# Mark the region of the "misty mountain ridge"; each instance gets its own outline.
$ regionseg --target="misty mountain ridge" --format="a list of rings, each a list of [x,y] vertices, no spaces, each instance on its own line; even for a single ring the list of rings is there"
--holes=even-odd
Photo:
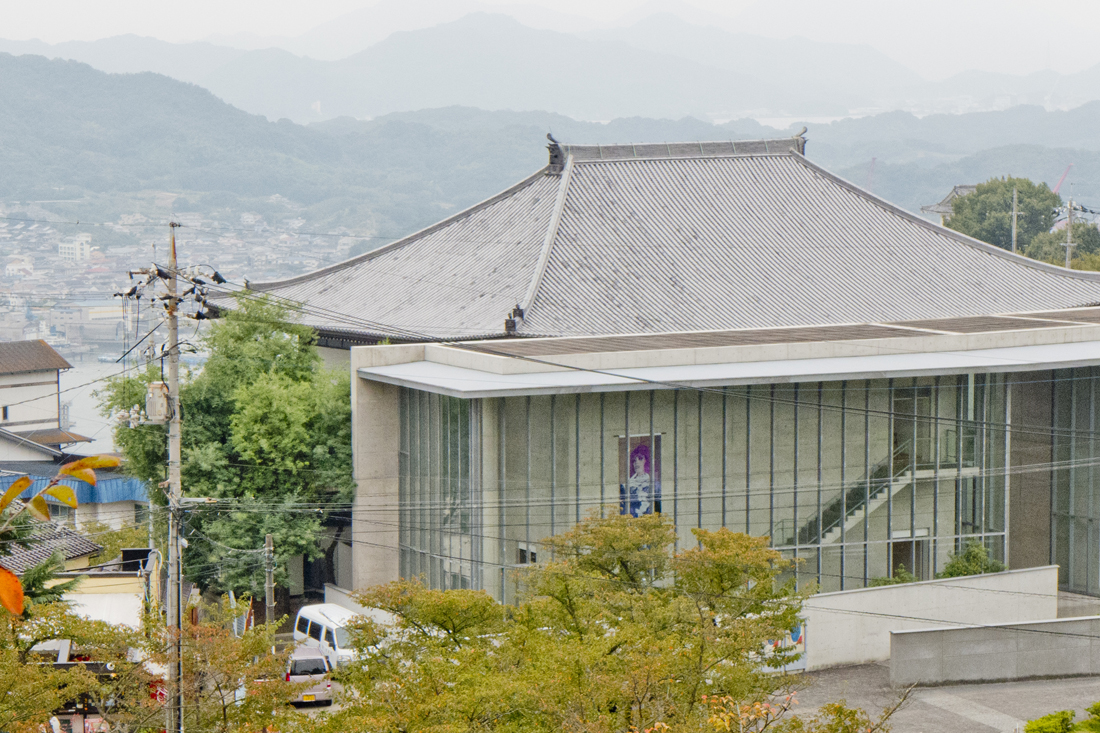
[[[85,203],[66,205],[65,216],[102,221],[104,200],[121,200],[140,190],[183,193],[194,210],[232,205],[242,210],[276,194],[291,200],[312,228],[347,228],[398,237],[494,194],[546,164],[545,135],[549,130],[566,143],[597,143],[753,139],[793,135],[798,129],[776,129],[747,118],[718,125],[699,119],[618,118],[606,123],[583,122],[554,112],[489,111],[457,106],[395,113],[367,121],[346,117],[304,126],[285,120],[276,123],[230,106],[203,88],[155,74],[107,74],[76,62],[0,54],[0,134],[7,143],[0,150],[0,198],[7,202],[80,198]],[[1063,190],[1089,206],[1100,206],[1100,142],[1092,134],[1100,114],[1100,101],[1063,113],[1031,107],[968,115],[919,117],[899,112],[809,126],[807,157],[911,211],[941,198],[953,186],[1011,173],[1054,184],[1068,164],[1075,164]]]
[[[0,41],[0,51],[80,60],[113,74],[153,71],[208,88],[224,100],[248,112],[305,123],[345,116],[372,118],[399,111],[465,105],[494,110],[551,109],[577,119],[602,120],[631,116],[679,118],[688,115],[714,122],[739,118],[832,118],[867,115],[897,109],[919,113],[991,110],[1032,103],[1049,108],[1071,108],[1100,97],[1100,66],[1069,76],[1046,71],[1021,77],[968,71],[941,82],[928,82],[869,46],[809,41],[803,38],[774,39],[688,23],[676,15],[660,14],[643,18],[629,27],[571,33],[530,28],[508,15],[473,13],[439,25],[391,33],[359,52],[332,62],[304,57],[276,48],[249,51],[206,43],[175,44],[134,36],[51,45],[36,41]],[[435,7],[442,0],[423,0],[420,5]]]

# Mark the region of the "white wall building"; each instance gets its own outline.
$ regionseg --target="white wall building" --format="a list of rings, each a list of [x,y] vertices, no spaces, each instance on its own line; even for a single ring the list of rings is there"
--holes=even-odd
[[[63,430],[60,421],[59,372],[72,366],[43,340],[0,342],[0,460],[42,460],[59,456],[64,446],[87,441],[85,437]]]
[[[91,252],[95,249],[91,244],[91,235],[85,234],[81,234],[71,239],[61,242],[58,246],[58,254],[64,260],[71,262],[76,262],[87,261],[91,256]]]

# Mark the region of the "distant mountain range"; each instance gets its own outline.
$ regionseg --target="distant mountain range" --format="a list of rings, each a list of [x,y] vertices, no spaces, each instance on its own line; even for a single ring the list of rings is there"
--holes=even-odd
[[[156,74],[107,74],[75,62],[0,53],[0,201],[84,200],[66,209],[68,215],[102,221],[111,198],[142,191],[169,191],[184,194],[176,203],[198,209],[234,204],[239,210],[277,194],[292,200],[313,227],[347,227],[396,237],[500,191],[546,163],[545,133],[576,143],[653,142],[680,140],[743,139],[793,135],[797,128],[777,129],[746,119],[717,125],[697,119],[618,118],[604,124],[538,111],[489,111],[457,106],[392,113],[367,122],[346,117],[308,125],[270,121],[227,104],[205,89]],[[1068,165],[1074,165],[1062,192],[1100,209],[1100,139],[1093,134],[1100,121],[1100,101],[1063,113],[1023,106],[1000,112],[918,117],[902,112],[809,125],[807,154],[811,159],[911,211],[938,200],[956,183],[972,183],[1011,173],[1054,184]]]
[[[920,114],[1001,109],[1022,104],[1068,109],[1100,97],[1100,66],[1070,76],[1046,72],[1021,77],[967,71],[940,82],[928,82],[869,46],[814,42],[800,38],[778,40],[689,23],[673,14],[648,15],[628,27],[605,30],[578,28],[574,32],[533,28],[508,15],[462,11],[494,6],[462,0],[449,5],[438,0],[420,0],[416,7],[429,5],[450,22],[404,30],[400,17],[372,35],[361,25],[349,25],[346,40],[333,43],[339,48],[367,47],[338,59],[319,60],[275,48],[248,50],[209,43],[174,44],[133,36],[51,45],[36,41],[0,41],[0,51],[82,61],[104,71],[123,74],[151,71],[202,86],[240,109],[275,120],[286,118],[302,124],[345,116],[367,119],[404,111],[462,105],[492,110],[548,110],[586,121],[635,116],[677,118],[688,115],[714,122],[747,117],[765,120],[828,119],[902,109]],[[340,38],[337,29],[321,29],[317,38]],[[567,26],[566,19],[540,25]]]

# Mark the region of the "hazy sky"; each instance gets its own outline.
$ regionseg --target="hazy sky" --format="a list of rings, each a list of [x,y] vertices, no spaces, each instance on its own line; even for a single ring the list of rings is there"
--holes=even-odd
[[[1025,73],[1050,68],[1067,74],[1100,63],[1100,44],[1096,43],[1100,21],[1100,2],[1089,0],[843,0],[505,0],[484,0],[485,4],[540,7],[583,18],[598,25],[621,24],[655,11],[671,10],[697,22],[720,23],[728,29],[776,37],[799,35],[818,40],[871,45],[931,79],[968,69]],[[45,41],[88,40],[129,33],[182,41],[237,34],[294,37],[349,12],[377,4],[384,16],[393,0],[93,0],[0,0],[0,37],[12,39],[38,38]],[[432,25],[431,0],[404,0],[426,5],[423,25]]]

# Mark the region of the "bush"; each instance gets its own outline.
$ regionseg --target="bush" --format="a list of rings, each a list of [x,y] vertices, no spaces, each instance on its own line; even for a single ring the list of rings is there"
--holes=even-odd
[[[1100,733],[1100,702],[1097,702],[1085,709],[1091,716],[1086,720],[1082,721],[1072,728],[1072,730],[1087,733]]]
[[[996,560],[989,558],[988,552],[984,545],[975,540],[968,540],[962,552],[952,555],[942,571],[937,577],[944,578],[961,577],[989,573],[1001,572],[1006,569],[1004,565]]]
[[[1070,733],[1073,727],[1073,721],[1075,714],[1073,711],[1066,710],[1052,713],[1027,723],[1024,729],[1025,733]]]
[[[915,582],[920,579],[913,574],[907,571],[903,564],[899,564],[893,576],[889,577],[885,576],[871,579],[869,583],[869,587],[878,587]]]

